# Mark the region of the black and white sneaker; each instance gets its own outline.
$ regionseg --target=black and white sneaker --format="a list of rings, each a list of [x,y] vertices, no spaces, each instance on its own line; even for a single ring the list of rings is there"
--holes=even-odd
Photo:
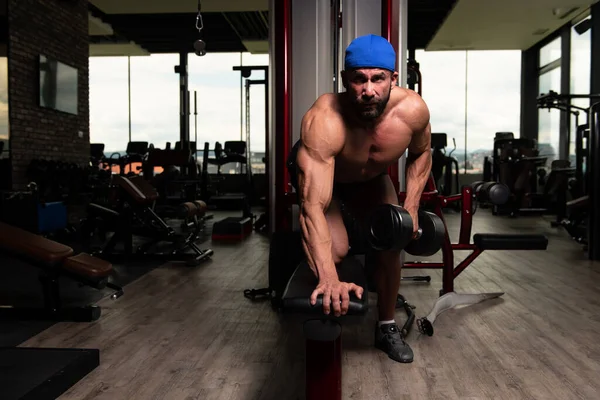
[[[376,323],[375,338],[375,347],[387,354],[390,359],[402,363],[412,363],[414,356],[412,350],[408,344],[401,335],[397,324],[392,323],[390,324],[384,324],[380,327]]]

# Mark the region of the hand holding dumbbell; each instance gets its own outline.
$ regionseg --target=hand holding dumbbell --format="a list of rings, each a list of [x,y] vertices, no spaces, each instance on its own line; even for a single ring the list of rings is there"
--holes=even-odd
[[[442,245],[446,232],[444,223],[438,216],[430,212],[422,210],[418,211],[419,227],[415,233],[414,229],[413,220],[407,210],[400,206],[389,204],[385,204],[373,209],[368,225],[368,239],[371,247],[377,250],[403,250],[412,255],[419,256],[430,256],[438,252]]]

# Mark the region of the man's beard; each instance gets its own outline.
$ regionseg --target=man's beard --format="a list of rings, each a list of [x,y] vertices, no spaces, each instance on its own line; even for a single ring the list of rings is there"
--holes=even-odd
[[[385,98],[383,98],[378,101],[374,102],[366,103],[361,100],[354,100],[353,104],[356,114],[358,118],[364,121],[372,121],[380,117],[383,113],[386,107],[390,97],[389,93]]]

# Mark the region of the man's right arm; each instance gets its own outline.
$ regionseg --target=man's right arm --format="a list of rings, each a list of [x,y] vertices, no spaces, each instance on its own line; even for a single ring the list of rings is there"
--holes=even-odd
[[[332,254],[332,238],[325,215],[326,211],[330,204],[332,197],[335,163],[335,156],[341,151],[344,141],[335,116],[327,115],[331,112],[318,109],[311,109],[302,120],[301,135],[301,145],[297,154],[298,179],[300,203],[300,216],[299,220],[303,235],[303,243],[308,262],[310,267],[320,280],[337,279],[337,273]]]
[[[311,295],[310,302],[314,305],[319,295],[323,295],[323,311],[328,315],[332,308],[336,316],[345,315],[348,310],[349,302],[349,293],[353,292],[361,299],[363,289],[355,284],[348,282],[340,282],[332,254],[332,238],[325,215],[332,199],[333,186],[335,167],[335,157],[342,149],[344,145],[344,136],[339,115],[327,110],[317,109],[310,110],[303,119],[302,126],[302,144],[298,151],[297,158],[299,193],[301,209],[300,214],[300,223],[303,233],[303,243],[309,265],[318,277],[319,283]]]

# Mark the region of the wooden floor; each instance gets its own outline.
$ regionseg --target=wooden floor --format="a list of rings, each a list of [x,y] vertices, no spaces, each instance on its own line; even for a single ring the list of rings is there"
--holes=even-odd
[[[397,364],[373,347],[373,312],[359,325],[344,330],[343,399],[562,399],[600,399],[600,264],[586,261],[580,247],[540,218],[509,220],[477,211],[473,232],[545,233],[550,239],[549,251],[485,252],[456,280],[455,289],[460,292],[505,292],[504,298],[446,312],[437,319],[434,337],[420,336],[415,328],[408,339],[416,355],[413,364]],[[99,303],[104,309],[103,317],[96,323],[60,323],[27,342],[22,346],[97,348],[101,350],[101,365],[59,399],[144,399],[253,399],[295,400],[303,398],[303,343],[297,326],[279,320],[267,303],[252,303],[242,295],[244,289],[264,286],[267,281],[268,241],[255,234],[242,246],[213,246],[215,253],[213,261],[195,269],[168,265],[153,271],[126,287],[125,296],[115,301],[106,298]],[[417,317],[428,314],[441,286],[441,272],[429,271],[433,279],[430,285],[405,283],[400,291],[417,307]],[[457,239],[459,219],[456,215],[448,215],[452,238]],[[457,252],[457,262],[469,253]],[[404,322],[403,312],[398,311],[398,321]]]

